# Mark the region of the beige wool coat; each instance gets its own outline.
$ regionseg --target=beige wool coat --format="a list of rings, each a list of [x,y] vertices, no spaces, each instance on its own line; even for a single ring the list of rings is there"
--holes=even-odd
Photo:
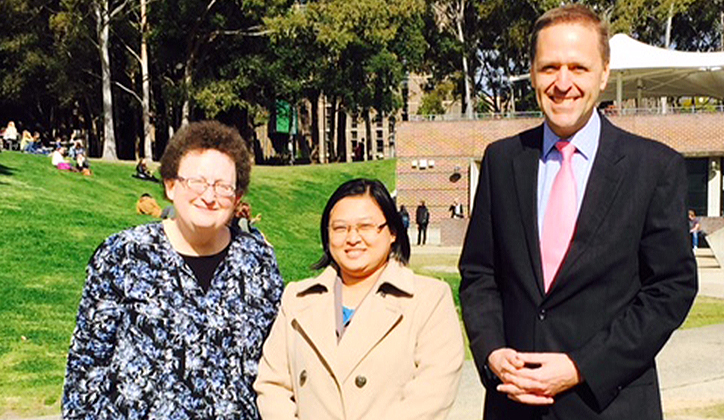
[[[464,355],[462,335],[450,288],[445,282],[417,275],[392,259],[369,294],[358,308],[339,343],[335,331],[334,285],[338,273],[330,266],[319,277],[288,284],[283,295],[281,309],[264,346],[258,377],[254,385],[261,417],[265,420],[297,419],[310,420],[342,419],[399,420],[444,419],[452,406],[457,392]]]

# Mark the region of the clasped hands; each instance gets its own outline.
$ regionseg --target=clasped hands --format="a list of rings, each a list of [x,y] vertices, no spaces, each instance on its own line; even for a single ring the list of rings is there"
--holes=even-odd
[[[496,387],[499,392],[507,394],[508,398],[524,404],[535,405],[549,405],[555,402],[554,397],[580,383],[582,379],[575,364],[566,353],[530,353],[518,352],[510,348],[503,348],[493,351],[488,358],[488,365],[503,383]]]

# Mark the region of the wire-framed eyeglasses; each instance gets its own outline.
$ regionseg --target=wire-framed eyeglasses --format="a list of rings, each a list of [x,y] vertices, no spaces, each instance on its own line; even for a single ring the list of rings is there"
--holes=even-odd
[[[185,187],[199,195],[203,194],[210,186],[216,195],[227,198],[235,196],[236,192],[236,188],[234,185],[220,181],[217,181],[213,183],[208,182],[206,179],[199,177],[194,177],[188,178],[177,176],[176,179],[180,181]]]
[[[353,230],[364,239],[373,239],[381,232],[383,228],[387,226],[387,222],[378,225],[370,222],[363,223],[352,224],[338,223],[334,223],[329,226],[329,230],[331,238],[339,239],[344,238]]]

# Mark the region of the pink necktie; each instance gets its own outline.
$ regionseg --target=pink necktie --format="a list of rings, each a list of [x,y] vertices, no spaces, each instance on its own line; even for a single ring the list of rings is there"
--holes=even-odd
[[[541,249],[545,291],[548,292],[554,280],[560,266],[568,250],[573,234],[577,217],[577,203],[576,186],[572,166],[572,157],[576,150],[575,146],[566,141],[559,141],[555,145],[562,155],[561,167],[554,180],[548,201],[543,224],[541,243]]]

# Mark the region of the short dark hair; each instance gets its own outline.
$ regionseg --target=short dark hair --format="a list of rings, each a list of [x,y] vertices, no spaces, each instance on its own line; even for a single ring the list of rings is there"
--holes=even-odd
[[[404,265],[408,264],[410,256],[410,244],[407,232],[394,202],[385,186],[379,180],[358,178],[346,182],[339,186],[329,199],[322,214],[320,229],[322,245],[324,254],[319,261],[312,265],[312,269],[321,269],[331,265],[338,268],[330,253],[329,246],[329,228],[330,214],[336,203],[346,197],[367,195],[372,198],[381,209],[385,217],[387,226],[396,238],[391,247],[390,257],[395,259]]]
[[[530,43],[530,61],[532,66],[535,59],[537,48],[537,42],[539,34],[542,30],[548,27],[559,24],[568,24],[577,23],[587,25],[596,31],[599,37],[599,47],[604,64],[608,64],[610,60],[609,34],[608,25],[594,12],[588,7],[578,4],[570,4],[549,10],[545,13],[535,22],[532,33]]]
[[[246,144],[236,129],[222,124],[217,121],[208,121],[192,122],[180,129],[170,140],[160,161],[161,165],[159,171],[164,181],[177,178],[179,165],[182,158],[191,151],[216,150],[229,156],[235,162],[236,176],[236,192],[242,194],[246,192],[249,183],[252,163],[250,153]]]

